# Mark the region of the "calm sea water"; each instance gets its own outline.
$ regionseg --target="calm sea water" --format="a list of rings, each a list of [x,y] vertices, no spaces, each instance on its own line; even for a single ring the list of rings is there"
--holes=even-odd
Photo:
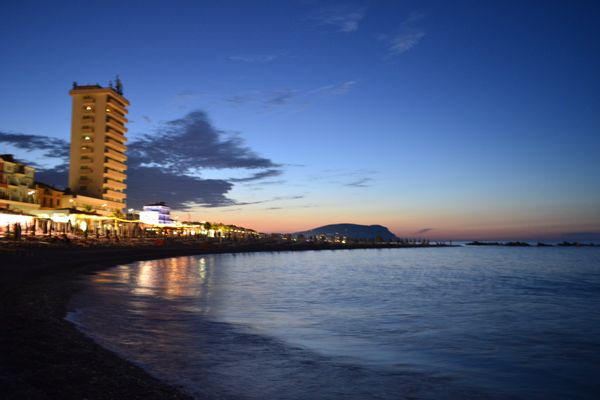
[[[600,399],[600,248],[466,248],[434,249],[399,249],[263,253],[183,257],[121,265],[90,277],[72,303],[69,319],[103,346],[144,367],[154,375],[202,399],[514,399]]]

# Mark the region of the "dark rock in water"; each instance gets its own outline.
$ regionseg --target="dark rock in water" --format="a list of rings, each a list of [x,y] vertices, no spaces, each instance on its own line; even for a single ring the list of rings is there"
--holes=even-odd
[[[474,242],[466,243],[466,245],[471,246],[498,246],[519,247],[525,247],[530,246],[530,244],[526,242],[513,241],[504,243],[498,242],[488,242],[472,241]]]
[[[471,246],[501,246],[502,244],[498,242],[486,242],[475,241],[467,243],[466,244],[466,245]]]
[[[553,247],[553,245],[545,243],[539,242],[537,244],[538,247]]]
[[[351,239],[362,239],[390,241],[394,241],[399,240],[397,236],[392,233],[388,228],[380,225],[363,225],[343,223],[341,224],[334,224],[323,226],[306,231],[294,233],[294,235],[307,237],[324,235],[327,236],[336,236],[345,237]]]
[[[559,242],[558,246],[567,247],[594,247],[595,245],[594,243],[590,243],[586,244],[577,242],[572,242],[564,241],[560,243]]]

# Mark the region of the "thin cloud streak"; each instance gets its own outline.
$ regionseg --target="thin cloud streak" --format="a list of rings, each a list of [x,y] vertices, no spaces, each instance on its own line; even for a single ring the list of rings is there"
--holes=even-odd
[[[419,230],[414,233],[416,234],[424,234],[433,230],[433,228],[425,228],[420,230]]]
[[[358,30],[360,22],[364,17],[366,13],[366,7],[336,6],[324,9],[316,16],[312,18],[322,25],[329,25],[335,27],[340,32],[349,33]]]
[[[277,60],[280,56],[276,54],[255,54],[253,55],[237,55],[229,56],[228,59],[232,61],[238,61],[248,63],[268,63]]]
[[[401,23],[397,33],[390,35],[381,35],[379,38],[387,43],[388,57],[397,56],[406,52],[416,46],[426,34],[425,30],[415,25],[425,16],[420,13],[413,12]]]
[[[337,95],[343,95],[348,93],[357,82],[353,80],[349,80],[351,81],[346,81],[341,83],[328,85],[317,88],[308,92],[310,94],[314,94]]]
[[[340,96],[347,95],[354,87],[358,82],[355,80],[346,80],[348,81],[339,82],[321,86],[313,89],[292,89],[286,88],[273,91],[256,91],[245,93],[230,95],[223,100],[233,107],[256,104],[272,108],[286,106],[299,101],[308,102],[316,100],[317,98],[331,96]]]
[[[242,178],[231,178],[227,181],[232,182],[250,182],[278,176],[280,176],[283,172],[277,169],[271,169],[259,172],[258,172],[248,177]]]
[[[362,188],[371,186],[372,185],[367,184],[373,180],[372,178],[361,178],[352,182],[344,184],[344,186],[351,187]]]
[[[271,95],[271,97],[265,100],[265,104],[275,106],[279,106],[283,105],[288,104],[295,95],[295,92],[289,89],[283,89],[283,90],[275,92]]]

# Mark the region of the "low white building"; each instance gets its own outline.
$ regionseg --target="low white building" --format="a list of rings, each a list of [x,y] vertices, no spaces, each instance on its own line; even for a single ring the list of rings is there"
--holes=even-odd
[[[150,225],[172,225],[176,222],[172,219],[170,214],[171,210],[163,201],[158,203],[150,204],[143,206],[143,211],[140,211],[139,216],[142,223]]]

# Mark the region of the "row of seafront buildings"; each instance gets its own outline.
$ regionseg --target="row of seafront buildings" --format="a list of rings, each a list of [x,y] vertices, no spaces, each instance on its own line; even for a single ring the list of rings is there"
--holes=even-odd
[[[147,232],[218,235],[214,230],[206,230],[198,225],[183,225],[171,218],[169,208],[163,203],[149,204],[140,213],[126,207],[127,154],[126,139],[127,109],[129,102],[123,95],[122,82],[117,78],[114,87],[111,81],[107,88],[100,85],[79,85],[75,82],[69,93],[72,99],[72,110],[68,188],[61,190],[35,180],[35,168],[18,162],[12,155],[0,155],[0,236],[6,236],[13,232],[52,234],[52,232],[67,234],[126,237],[142,235]]]

